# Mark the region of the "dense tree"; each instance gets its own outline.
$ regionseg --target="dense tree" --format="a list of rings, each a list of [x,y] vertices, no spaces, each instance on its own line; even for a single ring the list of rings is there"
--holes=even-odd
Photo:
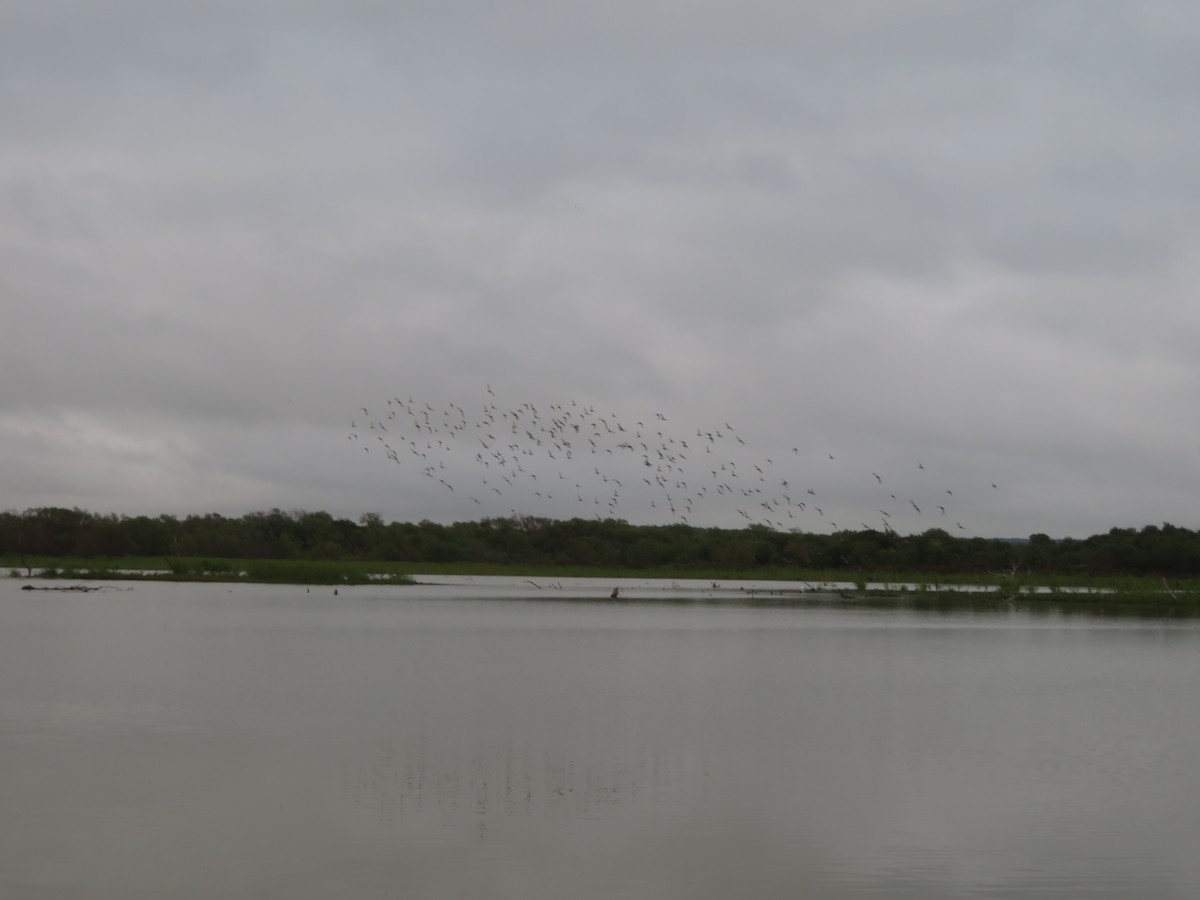
[[[553,520],[527,515],[442,525],[431,521],[386,523],[378,513],[365,513],[357,522],[321,512],[268,510],[231,518],[212,513],[185,517],[98,515],[80,509],[46,508],[0,513],[0,555],[17,562],[40,556],[96,558],[153,557],[368,559],[409,562],[466,562],[647,568],[714,568],[744,571],[765,567],[860,572],[994,573],[1021,570],[1046,574],[1121,574],[1167,576],[1200,576],[1200,533],[1167,523],[1140,528],[1118,528],[1081,540],[1056,540],[1040,532],[1024,540],[957,538],[940,528],[909,536],[869,529],[821,534],[776,531],[762,524],[742,529],[697,528],[685,525],[636,526],[618,518]]]

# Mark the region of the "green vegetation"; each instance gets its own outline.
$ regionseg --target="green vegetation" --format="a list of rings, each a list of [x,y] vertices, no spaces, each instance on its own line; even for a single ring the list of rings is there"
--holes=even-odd
[[[357,561],[342,562],[291,560],[219,560],[178,558],[151,560],[141,558],[114,560],[92,560],[76,558],[30,557],[19,567],[9,567],[9,577],[20,577],[28,571],[35,571],[42,578],[102,581],[106,580],[269,583],[323,585],[390,584],[413,584],[413,579],[392,565]]]
[[[686,525],[638,526],[619,520],[551,520],[523,515],[444,525],[427,521],[387,523],[371,512],[356,522],[321,512],[257,512],[234,518],[213,514],[172,517],[99,515],[77,509],[41,508],[0,514],[0,558],[14,567],[33,557],[69,557],[101,561],[151,560],[157,569],[170,559],[374,561],[428,565],[457,564],[573,567],[610,572],[616,569],[737,573],[776,571],[791,579],[797,572],[836,571],[842,580],[873,580],[873,573],[917,573],[932,580],[950,575],[984,579],[1007,574],[1011,577],[1090,579],[1100,576],[1200,577],[1200,533],[1168,524],[1111,531],[1082,540],[1054,540],[1041,533],[1019,540],[954,537],[941,528],[910,535],[866,529],[825,534],[778,531],[757,524],[744,529],[699,528]]]
[[[909,536],[871,530],[815,534],[776,531],[757,524],[744,529],[699,528],[685,525],[639,526],[620,520],[553,520],[524,516],[449,524],[386,522],[370,512],[356,522],[319,512],[258,512],[235,518],[211,514],[183,518],[99,515],[76,509],[44,508],[0,514],[0,564],[17,576],[39,569],[67,578],[135,578],[323,584],[406,583],[410,572],[468,575],[495,574],[540,578],[592,577],[689,578],[716,582],[745,579],[852,584],[855,599],[897,597],[913,603],[963,602],[1095,609],[1123,607],[1200,615],[1200,533],[1168,524],[1118,530],[1080,540],[1055,540],[1041,533],[1022,540],[954,537],[940,528]],[[987,586],[989,592],[951,593],[946,587]]]

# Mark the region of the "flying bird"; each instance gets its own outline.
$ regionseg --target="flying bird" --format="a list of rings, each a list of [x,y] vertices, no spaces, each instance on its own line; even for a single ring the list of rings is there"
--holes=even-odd
[[[485,383],[477,413],[466,413],[467,404],[388,398],[388,413],[376,422],[365,405],[357,408],[347,439],[359,442],[357,419],[361,414],[384,447],[387,461],[400,463],[399,455],[386,438],[398,433],[411,452],[424,460],[425,473],[447,488],[447,495],[466,482],[478,483],[494,462],[509,488],[502,496],[517,495],[513,512],[524,502],[539,504],[519,514],[553,512],[554,494],[528,485],[554,477],[575,484],[576,502],[605,507],[612,516],[633,502],[637,510],[683,523],[686,515],[736,512],[750,522],[758,522],[743,509],[729,509],[738,492],[765,511],[797,519],[807,506],[791,498],[791,486],[811,477],[799,455],[799,445],[793,446],[792,471],[773,461],[778,452],[757,453],[749,434],[736,432],[728,421],[715,428],[693,427],[673,434],[666,410],[652,414],[661,431],[647,432],[644,420],[626,420],[617,412],[598,413],[594,405],[571,403],[502,402],[490,381]],[[681,438],[693,432],[704,445],[708,464],[699,470],[711,473],[714,492],[689,459],[689,441]],[[622,497],[611,485],[619,486],[628,475],[639,489],[635,497]],[[836,490],[822,483],[822,502],[835,515]],[[476,505],[487,508],[486,493],[463,492]],[[783,530],[784,522],[762,517],[763,524]],[[767,481],[764,469],[778,466],[780,475]],[[880,509],[885,530],[893,511]],[[501,497],[502,491],[483,478],[483,485]],[[588,455],[575,442],[587,439]],[[883,474],[868,470],[880,486]],[[817,496],[816,486],[805,489],[810,498]],[[922,510],[913,499],[910,504],[918,514]],[[750,470],[760,478],[744,479]],[[637,477],[650,467],[650,477]],[[827,450],[829,461],[837,456]],[[733,478],[741,485],[734,491]]]

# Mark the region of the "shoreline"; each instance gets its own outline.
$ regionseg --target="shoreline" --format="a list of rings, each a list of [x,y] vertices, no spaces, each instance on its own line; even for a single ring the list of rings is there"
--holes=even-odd
[[[107,590],[133,590],[137,584],[198,583],[292,587],[344,589],[428,587],[451,594],[455,587],[495,588],[499,599],[558,599],[632,604],[651,603],[837,608],[846,607],[979,611],[1002,610],[1171,618],[1200,618],[1200,591],[1144,582],[1136,585],[1091,585],[983,584],[939,578],[936,583],[890,579],[877,582],[743,577],[721,581],[702,578],[643,577],[628,572],[581,576],[530,574],[465,575],[430,572],[363,574],[370,564],[356,564],[357,578],[331,578],[332,572],[286,572],[283,567],[256,578],[249,563],[246,570],[178,573],[160,570],[105,568],[56,568],[24,574],[10,570],[9,579],[22,582],[20,591],[89,593]],[[317,578],[288,578],[287,574],[317,574]]]

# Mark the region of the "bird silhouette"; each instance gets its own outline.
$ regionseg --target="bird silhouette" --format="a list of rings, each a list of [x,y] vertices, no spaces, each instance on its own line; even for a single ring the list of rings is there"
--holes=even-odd
[[[783,530],[786,522],[800,532],[811,527],[827,531],[833,520],[870,511],[858,509],[852,490],[837,483],[835,466],[819,477],[790,441],[792,457],[780,457],[773,447],[756,447],[750,436],[722,419],[716,426],[700,424],[676,431],[678,416],[663,408],[649,415],[629,416],[572,398],[558,403],[532,399],[508,403],[496,383],[486,382],[471,402],[419,398],[393,391],[381,401],[384,411],[373,417],[370,403],[356,407],[347,440],[354,444],[363,435],[373,435],[383,451],[379,456],[402,479],[424,474],[443,485],[447,516],[460,502],[486,516],[492,503],[504,503],[511,511],[524,504],[530,514],[562,517],[584,502],[611,515],[680,523],[700,515],[714,522],[733,514],[746,522]],[[812,479],[805,495],[817,497],[818,476],[823,506],[808,506],[792,498],[793,485]],[[544,489],[548,479],[566,481],[576,487],[569,495]],[[698,465],[689,457],[694,443],[703,443],[705,464]],[[506,489],[487,484],[498,467]],[[878,510],[887,527],[896,509]],[[632,476],[638,492],[619,490]],[[909,502],[916,514],[922,512],[915,495]],[[882,485],[882,473],[869,471],[878,485]],[[411,458],[421,459],[421,466],[406,468]],[[738,496],[754,502],[734,504]],[[486,501],[492,493],[505,500]],[[811,517],[815,514],[825,520],[824,526]],[[453,498],[464,487],[460,501]]]

